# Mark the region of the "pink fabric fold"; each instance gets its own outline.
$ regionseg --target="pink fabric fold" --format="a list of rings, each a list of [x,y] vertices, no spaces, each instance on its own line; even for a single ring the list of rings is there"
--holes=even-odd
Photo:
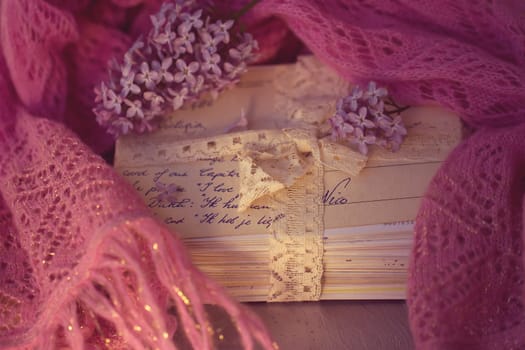
[[[0,221],[3,231],[0,248],[0,295],[0,347],[20,349],[94,349],[111,344],[111,349],[177,348],[172,338],[178,328],[195,349],[212,349],[218,338],[209,324],[205,305],[216,305],[226,311],[235,323],[243,345],[250,350],[256,341],[266,349],[273,349],[273,344],[256,317],[226,296],[225,292],[193,267],[182,244],[165,228],[153,219],[133,190],[119,175],[98,156],[94,154],[74,135],[62,125],[44,118],[37,118],[21,109],[5,120],[0,131],[2,200],[0,210]],[[172,306],[177,313],[167,312]]]
[[[192,265],[181,242],[161,224],[155,221],[133,189],[99,156],[81,141],[79,136],[99,151],[106,150],[109,144],[103,131],[97,128],[92,114],[93,88],[106,71],[107,60],[123,53],[131,42],[127,34],[109,24],[108,18],[92,20],[84,15],[75,17],[68,10],[79,9],[72,3],[64,10],[42,1],[8,0],[0,2],[0,32],[2,52],[0,58],[0,229],[0,349],[179,349],[185,344],[197,349],[212,349],[224,343],[222,331],[209,321],[218,312],[231,323],[240,347],[250,349],[257,345],[265,349],[274,349],[275,345],[256,316],[226,295],[223,289],[201,273]],[[132,6],[131,2],[119,1],[121,5]],[[99,6],[80,2],[78,6]]]
[[[110,343],[113,349],[154,346],[169,350],[175,345],[163,339],[180,329],[197,349],[211,348],[214,337],[207,333],[205,304],[218,304],[236,323],[244,345],[248,348],[254,339],[270,349],[273,344],[256,318],[226,296],[222,290],[192,266],[180,242],[150,217],[129,186],[79,139],[99,153],[109,149],[112,141],[97,127],[91,114],[92,86],[106,73],[105,60],[121,53],[132,39],[146,28],[148,15],[159,7],[160,0],[71,1],[51,0],[0,0],[0,227],[4,230],[0,238],[0,347],[53,349],[63,347],[92,349]],[[412,332],[417,349],[517,349],[525,347],[523,275],[523,230],[525,86],[525,3],[519,0],[498,1],[442,0],[358,0],[263,0],[243,19],[261,43],[261,60],[279,62],[301,50],[296,37],[316,55],[353,83],[372,79],[388,87],[395,99],[406,104],[439,104],[458,113],[467,124],[478,130],[452,153],[430,185],[417,217],[407,299]],[[248,1],[221,1],[223,8],[238,8]],[[177,312],[165,312],[171,305]]]

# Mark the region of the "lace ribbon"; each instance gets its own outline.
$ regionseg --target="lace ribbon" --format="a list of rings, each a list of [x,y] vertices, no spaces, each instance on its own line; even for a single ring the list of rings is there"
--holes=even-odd
[[[357,175],[367,162],[365,157],[343,146],[331,143],[327,140],[318,140],[310,130],[295,130],[284,130],[249,131],[208,138],[175,143],[167,138],[142,138],[128,143],[126,137],[118,141],[122,144],[116,161],[117,167],[124,162],[120,159],[133,160],[133,166],[193,162],[205,159],[230,159],[234,155],[239,167],[239,198],[238,211],[243,212],[257,201],[264,200],[272,202],[272,217],[284,215],[284,220],[275,221],[270,230],[270,287],[268,294],[267,301],[286,301],[319,300],[322,288],[321,281],[323,270],[322,258],[324,225],[323,221],[324,207],[321,200],[324,189],[324,168],[329,167]],[[341,153],[341,146],[346,149]]]

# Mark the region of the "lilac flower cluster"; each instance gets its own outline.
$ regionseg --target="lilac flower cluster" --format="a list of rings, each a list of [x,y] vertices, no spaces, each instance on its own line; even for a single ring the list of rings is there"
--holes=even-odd
[[[407,108],[397,106],[393,101],[388,99],[388,93],[386,89],[381,87],[377,87],[375,82],[370,82],[368,86],[368,90],[363,90],[358,86],[355,87],[350,95],[341,99],[337,103],[337,108],[335,113],[328,121],[330,125],[330,136],[335,141],[352,144],[356,146],[360,153],[367,155],[369,145],[375,144],[388,149],[394,152],[398,150],[407,132],[399,113]]]
[[[133,132],[142,133],[154,129],[166,112],[178,110],[187,102],[195,101],[205,94],[210,94],[214,99],[222,91],[238,82],[241,74],[246,71],[247,65],[254,57],[254,52],[257,48],[257,43],[248,33],[236,33],[233,20],[213,20],[197,8],[194,1],[182,0],[173,0],[163,4],[159,12],[151,17],[153,27],[145,39],[139,38],[126,53],[122,63],[114,61],[110,63],[109,81],[103,82],[96,89],[96,105],[94,109],[98,123],[106,128],[108,132],[116,136]]]

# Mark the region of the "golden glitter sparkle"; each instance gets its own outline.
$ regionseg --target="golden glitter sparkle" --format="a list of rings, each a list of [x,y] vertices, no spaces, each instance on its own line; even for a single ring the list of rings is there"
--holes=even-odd
[[[175,291],[180,298],[186,305],[190,305],[190,301],[186,295],[177,287],[174,287]]]

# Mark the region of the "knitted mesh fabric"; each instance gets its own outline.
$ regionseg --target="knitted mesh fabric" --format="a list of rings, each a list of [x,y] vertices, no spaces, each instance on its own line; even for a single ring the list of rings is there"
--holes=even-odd
[[[243,345],[250,349],[255,339],[268,349],[274,348],[263,327],[252,314],[228,298],[222,289],[201,274],[191,265],[181,243],[151,217],[131,187],[62,125],[43,118],[37,118],[22,110],[1,115],[0,142],[0,182],[2,186],[0,256],[0,346],[17,348],[56,349],[62,348],[91,349],[110,343],[112,349],[145,348],[176,349],[171,339],[178,319],[190,343],[197,349],[213,348],[213,344],[204,304],[218,305],[231,315],[236,324]],[[177,318],[167,311],[172,302],[177,310]]]
[[[0,5],[0,122],[0,217],[2,232],[0,248],[0,346],[49,349],[67,346],[77,349],[98,347],[108,339],[112,348],[142,348],[156,337],[160,348],[171,349],[172,343],[161,340],[178,328],[187,328],[187,336],[197,349],[206,349],[211,342],[205,330],[205,314],[203,303],[220,304],[235,320],[247,347],[253,335],[267,347],[272,346],[257,320],[225,296],[219,288],[192,267],[181,244],[148,216],[128,185],[64,127],[55,121],[63,121],[96,150],[107,149],[109,143],[88,117],[91,86],[106,71],[103,59],[122,52],[128,40],[144,30],[148,14],[158,8],[159,0],[81,1],[1,0]],[[290,37],[280,23],[286,23],[313,53],[353,83],[373,79],[387,86],[398,101],[410,104],[439,104],[457,112],[469,125],[481,129],[456,149],[432,181],[417,218],[408,294],[411,329],[418,349],[514,349],[524,347],[523,274],[522,248],[523,244],[523,130],[525,91],[525,4],[521,1],[458,1],[362,0],[356,1],[262,0],[245,20],[253,27],[269,25],[258,33],[265,59],[281,51]],[[178,316],[176,320],[164,311],[170,299],[175,302]],[[225,6],[238,7],[247,1],[227,1]]]
[[[520,349],[525,347],[525,320],[523,292],[523,231],[524,157],[525,85],[525,3],[517,1],[280,1],[265,1],[257,10],[263,13],[272,13],[281,17],[317,56],[351,81],[358,82],[373,79],[389,87],[394,97],[408,104],[439,104],[456,112],[471,126],[481,129],[455,150],[433,180],[423,202],[417,218],[414,247],[410,268],[408,296],[410,322],[417,349]]]
[[[432,182],[421,205],[415,230],[416,238],[410,268],[409,300],[411,325],[418,344],[424,349],[521,349],[525,347],[525,327],[523,289],[524,274],[522,257],[523,239],[523,227],[522,202],[525,189],[525,124],[513,128],[487,129],[477,132],[453,152]]]
[[[260,321],[246,309],[226,296],[224,291],[192,266],[180,241],[153,219],[131,187],[59,121],[64,121],[94,145],[102,133],[91,127],[94,123],[90,114],[93,85],[101,79],[108,58],[123,52],[131,42],[125,34],[107,26],[108,17],[97,24],[87,18],[74,18],[71,13],[42,1],[8,0],[0,2],[1,55],[0,61],[0,225],[2,232],[0,239],[0,348],[30,349],[175,349],[187,343],[196,349],[214,349],[219,338],[209,320],[208,305],[215,305],[234,322],[240,346],[251,350],[256,342],[266,349],[274,349],[273,344]],[[69,10],[98,5],[79,2],[69,4]],[[178,329],[178,345],[172,339]],[[65,45],[74,42],[65,55]]]

